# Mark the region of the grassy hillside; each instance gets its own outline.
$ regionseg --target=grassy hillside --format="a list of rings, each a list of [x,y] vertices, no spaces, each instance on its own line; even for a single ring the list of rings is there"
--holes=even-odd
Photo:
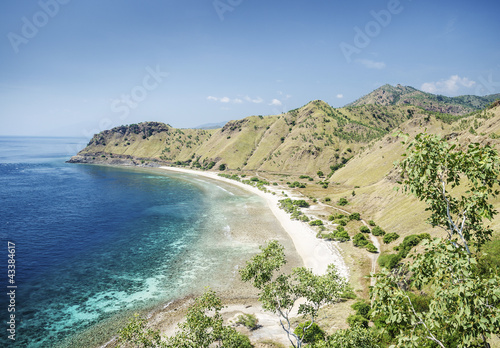
[[[329,173],[331,167],[339,166],[346,162],[364,146],[374,140],[382,137],[398,125],[418,115],[423,115],[426,111],[409,105],[399,106],[385,106],[371,105],[345,109],[335,109],[321,101],[313,101],[301,108],[277,116],[253,116],[229,122],[222,128],[210,130],[194,129],[175,129],[159,122],[147,122],[114,128],[95,135],[86,148],[70,161],[74,162],[143,165],[174,164],[207,169],[224,164],[228,169],[303,174],[312,174],[319,170]]]
[[[421,107],[426,110],[436,112],[462,116],[478,110],[483,109],[500,97],[500,94],[489,95],[483,97],[472,95],[467,95],[455,97],[449,97],[423,92],[412,87],[399,85],[393,86],[386,84],[367,95],[346,106],[348,107],[366,105],[403,105],[407,104]]]

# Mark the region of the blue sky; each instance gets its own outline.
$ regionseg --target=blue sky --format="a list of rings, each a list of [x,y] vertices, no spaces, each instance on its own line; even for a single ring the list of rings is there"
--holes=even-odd
[[[407,85],[438,94],[448,95],[500,93],[500,38],[499,3],[495,1],[401,0],[334,1],[300,0],[277,1],[249,0],[41,0],[37,1],[1,1],[0,9],[0,135],[63,136],[86,136],[118,125],[149,121],[159,121],[183,128],[257,115],[278,114],[301,106],[314,99],[321,99],[336,107],[342,106],[387,83]]]

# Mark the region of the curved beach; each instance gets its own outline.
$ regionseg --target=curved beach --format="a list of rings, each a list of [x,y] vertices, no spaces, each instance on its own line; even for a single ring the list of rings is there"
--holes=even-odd
[[[337,268],[340,274],[345,278],[349,278],[349,271],[338,248],[333,243],[320,239],[316,238],[316,232],[311,229],[307,224],[299,221],[291,220],[289,215],[283,210],[279,208],[279,202],[282,189],[276,190],[274,195],[270,193],[263,192],[255,187],[233,180],[228,179],[220,176],[214,172],[206,172],[174,167],[169,167],[163,166],[159,169],[175,172],[201,176],[240,187],[261,197],[266,201],[268,206],[276,218],[292,240],[298,254],[303,261],[305,267],[312,269],[315,274],[324,274],[329,264],[334,264]]]

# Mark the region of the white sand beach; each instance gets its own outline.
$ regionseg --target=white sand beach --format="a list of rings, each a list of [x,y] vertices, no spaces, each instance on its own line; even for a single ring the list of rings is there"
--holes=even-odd
[[[316,238],[316,232],[311,229],[307,224],[299,221],[291,220],[289,215],[283,210],[279,208],[279,202],[281,195],[282,188],[277,189],[274,195],[270,193],[266,193],[252,186],[233,180],[222,177],[214,172],[206,172],[174,167],[159,167],[164,170],[201,176],[235,185],[255,194],[265,199],[270,209],[292,240],[297,252],[302,259],[305,267],[312,269],[315,274],[324,274],[329,264],[335,264],[340,274],[345,278],[349,278],[349,271],[338,248],[331,242]]]

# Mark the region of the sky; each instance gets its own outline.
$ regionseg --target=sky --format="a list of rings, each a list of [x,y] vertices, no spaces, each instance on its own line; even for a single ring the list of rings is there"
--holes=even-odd
[[[0,135],[51,136],[73,136],[90,138],[93,134],[119,125],[151,121],[163,122],[180,129],[242,118],[253,115],[274,115],[303,106],[312,100],[322,99],[334,107],[341,107],[385,84],[411,86],[428,92],[450,96],[467,94],[486,95],[500,92],[500,1],[430,0],[294,0],[280,1],[266,0],[27,0],[0,2]]]

